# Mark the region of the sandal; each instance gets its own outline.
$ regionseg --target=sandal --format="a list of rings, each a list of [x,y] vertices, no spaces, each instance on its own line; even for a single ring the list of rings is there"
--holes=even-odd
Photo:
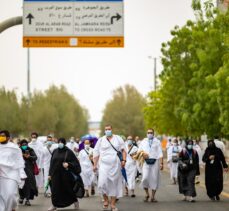
[[[148,194],[147,197],[146,195],[144,201],[143,199],[144,202],[148,202],[149,198]]]
[[[111,211],[119,211],[117,207],[113,208],[111,208]]]
[[[155,198],[151,198],[151,202],[153,203],[157,203],[158,202]]]
[[[105,211],[109,210],[109,204],[103,204],[103,209],[101,210]]]
[[[92,196],[95,195],[95,189],[93,187],[91,190],[91,194]]]

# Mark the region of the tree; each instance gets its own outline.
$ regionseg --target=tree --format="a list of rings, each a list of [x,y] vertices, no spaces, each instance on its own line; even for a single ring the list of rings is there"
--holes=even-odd
[[[193,1],[193,8],[197,18],[197,22],[187,21],[186,25],[181,28],[177,26],[171,32],[173,38],[168,42],[162,44],[162,58],[163,70],[160,76],[161,82],[161,86],[157,93],[153,92],[149,93],[149,100],[145,110],[146,119],[148,125],[156,125],[158,131],[165,133],[169,133],[173,135],[179,134],[193,136],[199,136],[205,132],[211,137],[217,134],[226,135],[226,128],[222,129],[223,124],[227,125],[227,107],[228,98],[225,98],[225,93],[222,88],[229,88],[226,79],[228,66],[222,58],[228,58],[228,45],[225,44],[229,34],[229,13],[223,14],[218,13],[213,6],[212,2],[208,0],[204,3],[205,11],[202,10],[200,1]],[[173,127],[173,122],[177,126]]]
[[[0,91],[0,100],[1,98],[0,105],[0,128],[3,129],[9,130],[12,134],[17,135],[22,131],[22,124],[23,124],[21,120],[20,109],[18,101],[16,95],[14,91],[7,91],[3,88],[1,88]]]
[[[24,96],[22,99],[21,112],[23,116],[25,124],[26,135],[32,131],[36,131],[42,135],[46,135],[50,133],[54,133],[56,137],[66,137],[75,136],[79,137],[83,135],[88,132],[88,111],[80,105],[76,99],[70,94],[69,94],[64,86],[62,86],[59,88],[55,86],[51,86],[50,88],[43,93],[43,92],[36,91],[32,94],[30,104]]]
[[[101,127],[101,131],[104,131],[104,126],[107,124],[111,124],[114,128],[114,132],[118,134],[126,136],[130,135],[135,136],[144,136],[145,132],[145,126],[144,121],[143,108],[145,104],[145,100],[143,96],[136,90],[136,88],[130,85],[125,85],[124,87],[120,87],[114,90],[112,100],[108,101],[104,110],[102,120]]]

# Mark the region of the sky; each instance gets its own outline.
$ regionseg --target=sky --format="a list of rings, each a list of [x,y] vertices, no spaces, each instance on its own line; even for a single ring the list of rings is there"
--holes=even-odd
[[[88,109],[91,121],[100,121],[106,104],[112,97],[112,91],[126,84],[130,84],[136,87],[139,92],[144,96],[153,89],[153,60],[148,56],[160,58],[161,54],[161,43],[171,39],[170,31],[176,25],[183,26],[188,19],[194,19],[194,15],[191,7],[191,0],[124,0],[124,12],[125,48],[33,48],[30,50],[31,54],[31,91],[38,90],[43,91],[49,88],[50,85],[63,85],[67,88],[68,92],[74,95],[81,105]],[[27,95],[27,49],[22,47],[22,40],[23,34],[22,25],[13,27],[0,34],[0,87],[4,87],[9,90],[15,90],[19,98],[22,94]],[[8,18],[22,15],[22,0],[0,0],[0,22]],[[159,74],[163,67],[158,63],[157,73]]]

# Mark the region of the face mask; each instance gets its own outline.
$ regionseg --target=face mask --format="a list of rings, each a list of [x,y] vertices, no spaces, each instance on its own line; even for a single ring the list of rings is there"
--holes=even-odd
[[[52,141],[47,141],[47,146],[51,146],[52,145]]]
[[[70,140],[70,143],[74,143],[74,140]]]
[[[36,142],[37,139],[36,138],[32,138],[31,140],[32,142]]]
[[[26,145],[24,145],[20,147],[24,150],[27,150],[28,146]]]
[[[147,138],[149,139],[153,139],[154,138],[153,134],[147,134]]]
[[[176,146],[179,144],[175,143],[172,145]]]
[[[0,139],[0,143],[5,142],[6,141],[6,137],[5,136],[1,136]]]
[[[133,143],[133,141],[132,140],[128,140],[128,145],[132,145]]]
[[[59,143],[58,146],[59,149],[63,149],[64,148],[64,144],[63,143]]]
[[[189,150],[193,149],[193,145],[189,145],[191,144],[187,145],[187,147]]]
[[[112,135],[112,131],[111,130],[107,130],[106,129],[105,134],[107,137],[111,137]]]
[[[86,150],[90,149],[90,145],[85,145],[85,149],[88,149]]]

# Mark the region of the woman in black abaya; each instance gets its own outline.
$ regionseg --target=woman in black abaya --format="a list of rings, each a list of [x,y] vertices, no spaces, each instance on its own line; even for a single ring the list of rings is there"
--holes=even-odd
[[[208,146],[203,156],[203,160],[206,164],[205,171],[205,183],[207,191],[207,194],[211,200],[220,200],[219,196],[223,189],[223,167],[227,172],[228,170],[228,166],[225,160],[225,158],[222,152],[219,148],[217,148],[213,140],[209,140],[208,142]]]
[[[53,211],[58,208],[69,207],[72,203],[77,210],[79,208],[79,204],[75,194],[73,193],[74,179],[72,173],[79,175],[81,171],[81,168],[78,160],[72,151],[65,146],[66,145],[66,141],[63,137],[58,140],[58,147],[53,153],[51,160],[50,168],[49,173],[49,178],[51,182],[52,202],[53,206],[49,208],[49,211]]]
[[[38,191],[35,178],[34,171],[34,162],[36,162],[37,158],[37,157],[33,149],[28,146],[28,141],[24,139],[20,142],[20,147],[22,151],[24,162],[25,160],[25,168],[24,170],[27,176],[26,180],[25,178],[25,183],[23,187],[24,188],[19,189],[19,196],[20,194],[19,204],[23,204],[25,198],[25,204],[27,206],[31,206],[30,201],[28,200],[33,200],[34,198],[34,196],[38,196]]]

